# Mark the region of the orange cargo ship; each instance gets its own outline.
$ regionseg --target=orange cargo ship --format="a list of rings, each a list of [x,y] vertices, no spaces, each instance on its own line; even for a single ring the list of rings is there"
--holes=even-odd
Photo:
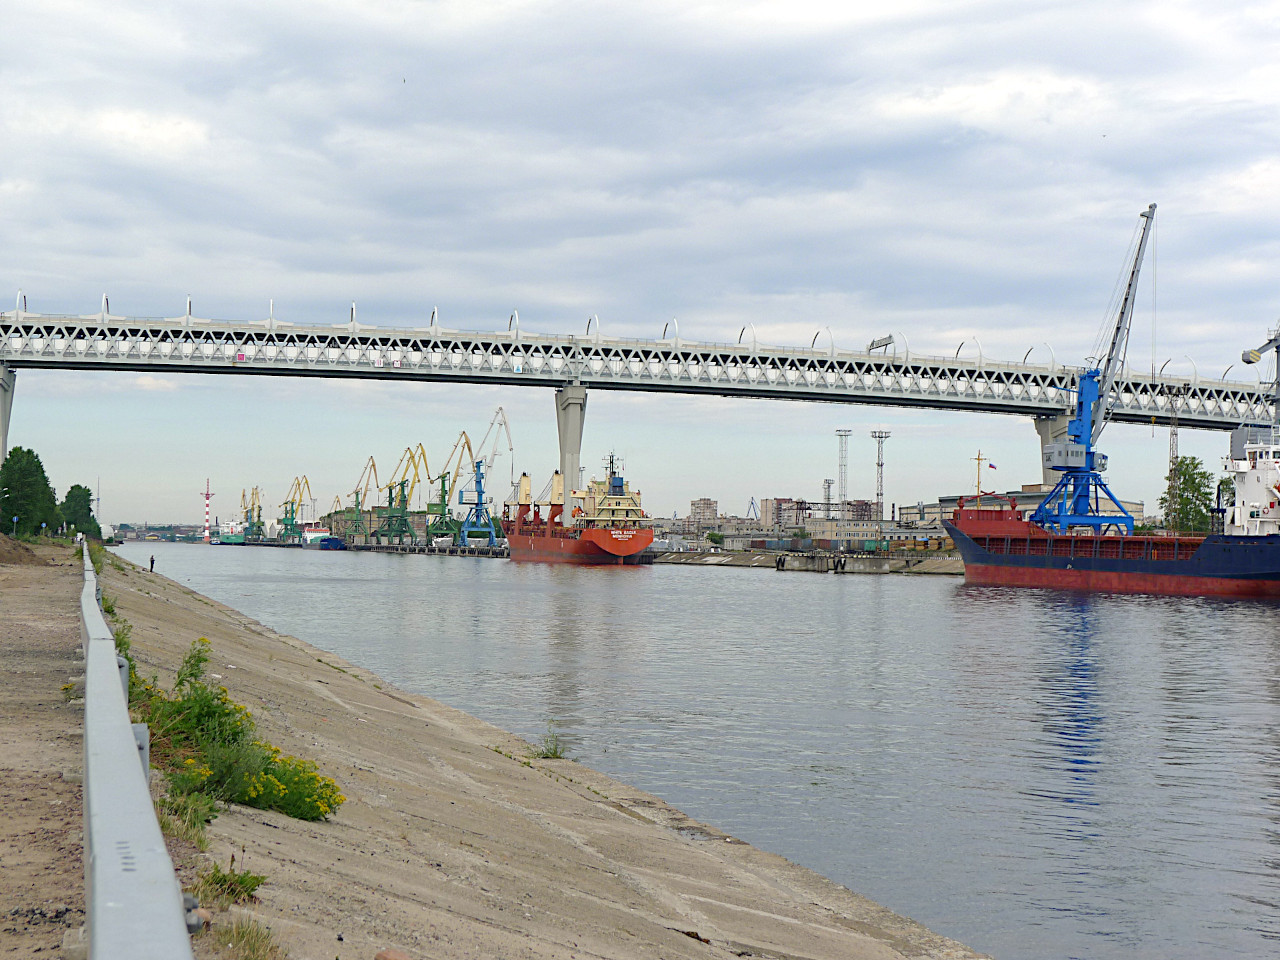
[[[508,505],[503,524],[512,560],[581,564],[638,564],[643,552],[654,540],[653,532],[641,507],[639,490],[633,490],[615,468],[615,460],[610,456],[607,480],[591,480],[586,491],[570,492],[568,502],[581,501],[581,505],[572,507],[568,523],[564,522],[565,502],[563,478],[557,470],[552,480],[549,500],[534,503],[530,495],[530,482],[527,473],[520,478],[516,503]]]

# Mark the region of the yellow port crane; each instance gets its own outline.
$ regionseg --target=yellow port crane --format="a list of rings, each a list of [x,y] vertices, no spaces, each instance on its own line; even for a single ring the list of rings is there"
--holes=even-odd
[[[264,537],[264,525],[262,519],[262,491],[258,486],[254,486],[250,492],[242,490],[241,505],[244,538],[246,542],[252,542],[261,541]]]
[[[375,541],[381,543],[384,536],[391,542],[403,543],[407,537],[411,544],[416,538],[409,516],[409,507],[414,493],[425,476],[429,475],[425,447],[420,443],[415,447],[407,447],[393,471],[390,480],[378,488],[387,492],[387,506],[380,509],[381,521],[373,533]]]
[[[372,454],[367,460],[354,489],[346,495],[352,499],[352,506],[344,507],[341,502],[341,497],[336,496],[331,514],[334,518],[334,534],[342,536],[350,542],[354,542],[356,537],[364,536],[367,543],[370,528],[365,518],[365,513],[373,508],[373,502],[370,497],[371,491],[375,496],[381,488],[378,479],[376,462]]]
[[[427,505],[429,535],[442,537],[446,536],[456,541],[461,525],[450,510],[450,500],[459,488],[459,479],[463,472],[471,470],[475,457],[469,435],[462,430],[437,476],[427,478],[430,483],[439,485],[436,499]]]
[[[281,529],[280,538],[284,543],[293,540],[302,540],[304,536],[301,518],[302,506],[313,499],[308,478],[303,475],[294,478],[285,499],[280,505],[284,513],[280,520]]]
[[[354,489],[348,495],[354,497],[354,509],[358,512],[369,507],[371,490],[375,492],[380,489],[375,458],[371,455],[368,459]]]
[[[416,491],[420,494],[419,485],[424,484],[429,480],[430,472],[425,446],[421,442],[415,446],[406,447],[390,476],[389,481],[378,488],[389,492],[404,483],[404,496],[406,507]]]

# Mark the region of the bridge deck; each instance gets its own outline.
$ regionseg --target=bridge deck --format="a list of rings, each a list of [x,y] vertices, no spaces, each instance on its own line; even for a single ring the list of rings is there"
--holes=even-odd
[[[466,382],[555,387],[575,380],[590,388],[908,406],[1051,417],[1068,412],[1078,368],[904,355],[873,354],[831,349],[793,349],[768,346],[530,334],[518,330],[489,333],[444,330],[438,327],[399,329],[358,325],[298,326],[278,321],[236,322],[183,318],[139,318],[102,314],[74,317],[16,311],[0,314],[0,363],[13,367],[340,377]],[[1257,385],[1128,373],[1116,381],[1112,420],[1167,425],[1176,400],[1179,424],[1187,428],[1230,429],[1242,423],[1272,422],[1272,398]]]

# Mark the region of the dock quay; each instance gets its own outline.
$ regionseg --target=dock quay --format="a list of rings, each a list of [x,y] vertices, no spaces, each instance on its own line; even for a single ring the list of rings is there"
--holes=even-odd
[[[420,543],[407,544],[349,543],[343,549],[350,551],[402,554],[413,554],[493,558],[505,558],[510,555],[507,546],[436,546]],[[285,543],[273,541],[255,541],[243,545],[257,547],[268,547],[298,549],[316,549],[294,542]]]
[[[177,845],[173,853],[180,879],[189,885],[197,871],[228,862],[266,877],[254,903],[213,914],[213,932],[249,917],[266,926],[290,956],[367,960],[388,949],[417,960],[467,956],[604,957],[626,960],[801,956],[815,960],[894,960],[905,957],[968,960],[982,956],[815,873],[686,816],[658,798],[566,759],[537,759],[529,742],[424,696],[398,689],[376,675],[119,558],[108,558],[99,578],[118,615],[132,625],[132,650],[141,673],[169,687],[187,647],[200,636],[210,640],[210,669],[234,700],[249,708],[261,734],[286,752],[317,762],[321,774],[336,778],[347,800],[328,820],[310,823],[255,809],[226,805],[210,825],[208,853]],[[7,607],[21,611],[23,631],[46,621],[67,632],[68,657],[75,646],[75,571],[30,566],[17,578],[1,565]],[[32,910],[54,899],[68,908],[64,919],[29,926],[4,943],[16,955],[31,955],[65,927],[80,923],[82,905],[51,871],[24,875],[6,868],[0,881],[3,903]],[[5,739],[25,746],[35,774],[43,749],[33,728],[8,727]],[[64,703],[59,689],[72,665],[55,664],[41,700]],[[33,693],[34,683],[8,684],[0,693],[6,711]],[[67,756],[45,759],[47,780],[64,784],[60,767],[77,763],[75,748]],[[6,821],[3,844],[36,849]],[[68,822],[54,832],[75,841],[75,810],[68,801]],[[80,863],[67,860],[65,875],[83,884]],[[67,583],[51,593],[43,584],[56,574]],[[209,948],[196,936],[196,957]]]
[[[654,556],[654,563],[704,566],[761,568],[784,572],[804,572],[846,574],[910,574],[963,575],[963,562],[959,557],[947,554],[887,555],[864,554],[746,552],[681,552],[659,553]]]
[[[505,546],[462,546],[452,545],[438,547],[420,543],[418,544],[348,544],[346,550],[381,553],[419,554],[430,555],[499,558],[509,557],[509,549]]]

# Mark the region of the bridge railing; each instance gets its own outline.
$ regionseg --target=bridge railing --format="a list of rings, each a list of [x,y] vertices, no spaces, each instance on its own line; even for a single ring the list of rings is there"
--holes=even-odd
[[[90,960],[190,960],[192,953],[182,894],[156,818],[148,784],[146,756],[130,722],[127,703],[127,666],[122,674],[112,634],[99,609],[98,586],[86,543],[84,547],[84,585],[81,596],[81,634],[86,663],[83,802],[88,948]]]
[[[340,376],[433,381],[492,382],[543,388],[576,379],[589,388],[916,406],[1041,417],[1062,415],[1071,408],[1078,367],[1052,362],[1049,366],[961,356],[936,357],[909,351],[900,355],[858,350],[767,345],[754,340],[734,344],[672,339],[609,338],[592,331],[576,335],[543,334],[516,328],[491,332],[459,331],[436,325],[411,328],[357,324],[299,325],[273,319],[237,323],[185,317],[150,320],[108,314],[71,317],[18,311],[0,313],[0,362],[14,368],[37,366],[300,376]],[[1126,368],[1116,380],[1111,419],[1119,422],[1169,424],[1175,411],[1183,428],[1232,429],[1242,423],[1270,423],[1274,398],[1257,384],[1168,376]]]

